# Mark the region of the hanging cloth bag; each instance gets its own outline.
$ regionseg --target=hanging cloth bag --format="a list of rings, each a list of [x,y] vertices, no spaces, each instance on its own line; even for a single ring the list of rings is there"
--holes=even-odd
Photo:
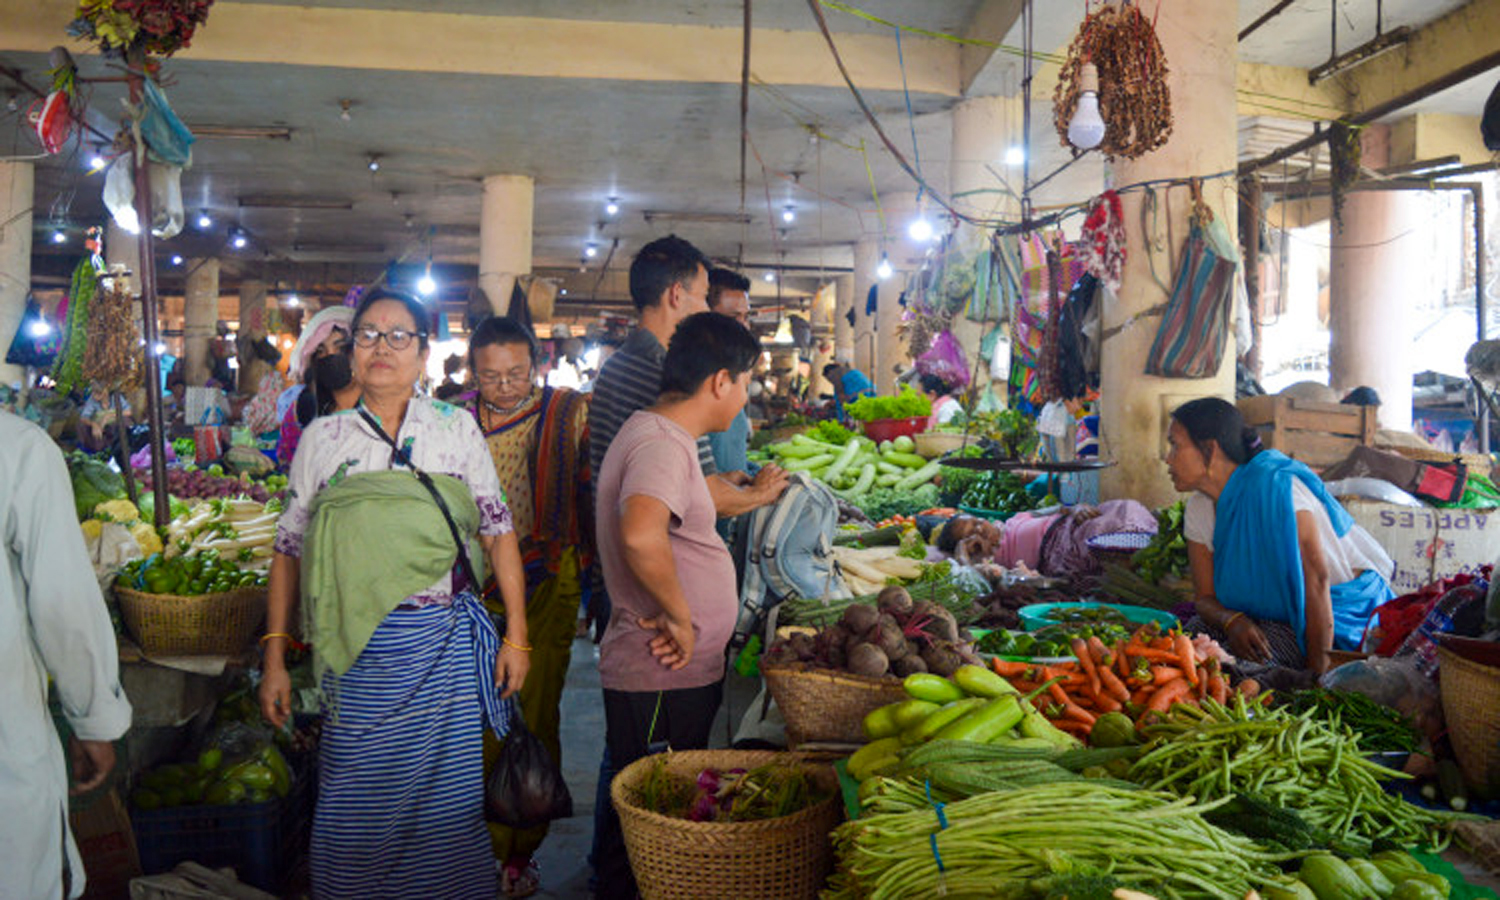
[[[1195,224],[1186,240],[1162,321],[1147,359],[1146,374],[1172,378],[1208,378],[1216,374],[1222,361],[1232,321],[1232,307],[1236,262],[1216,251],[1201,225]]]

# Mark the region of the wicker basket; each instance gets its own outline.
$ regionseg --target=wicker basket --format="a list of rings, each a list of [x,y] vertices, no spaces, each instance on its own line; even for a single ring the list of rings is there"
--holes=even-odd
[[[831,793],[823,802],[778,819],[732,823],[703,823],[668,817],[641,807],[639,789],[659,759],[650,755],[627,766],[611,783],[611,799],[620,817],[627,850],[640,893],[647,900],[716,900],[816,898],[834,864],[829,834],[841,819],[841,802],[835,775],[829,767],[807,764],[810,776]],[[785,759],[803,761],[795,755],[765,751],[712,750],[675,752],[666,756],[668,770],[694,779],[702,769],[752,768]]]
[[[761,671],[771,695],[785,718],[788,741],[793,746],[809,742],[836,742],[863,744],[867,740],[862,724],[864,717],[876,708],[908,698],[899,679],[891,676],[877,678],[813,667],[798,663],[781,666],[762,666]]]
[[[935,458],[964,446],[966,439],[965,434],[957,433],[928,431],[915,435],[913,439],[918,454],[929,459]],[[967,435],[967,441],[970,446],[976,446],[981,438],[977,435]]]
[[[1439,646],[1441,700],[1449,736],[1458,762],[1466,780],[1473,789],[1480,791],[1500,787],[1500,668],[1480,664],[1467,659],[1445,646]]]
[[[237,655],[252,644],[266,613],[266,587],[245,587],[227,592],[188,596],[146,593],[116,585],[114,589],[125,625],[145,654],[158,656]]]

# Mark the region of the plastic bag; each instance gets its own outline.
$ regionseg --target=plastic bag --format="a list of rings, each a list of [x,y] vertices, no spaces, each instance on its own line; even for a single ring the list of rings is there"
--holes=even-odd
[[[513,717],[510,731],[486,783],[486,819],[513,828],[532,828],[557,819],[572,817],[573,801],[559,766],[540,741],[526,726],[518,713]]]
[[[1429,736],[1442,730],[1443,719],[1440,693],[1434,681],[1420,670],[1411,659],[1372,657],[1341,665],[1322,676],[1318,686],[1331,690],[1359,693],[1373,701],[1396,710],[1407,716]]]
[[[1354,497],[1413,507],[1423,507],[1423,503],[1412,495],[1384,479],[1367,477],[1351,477],[1327,482],[1325,486],[1330,494],[1336,497]]]
[[[148,162],[148,174],[151,191],[152,221],[152,234],[158,238],[169,239],[181,232],[184,221],[184,211],[180,183],[182,168]],[[118,225],[127,232],[138,233],[140,225],[134,205],[135,192],[133,154],[125,153],[116,158],[107,170],[102,200]]]
[[[954,388],[960,389],[968,385],[970,377],[964,352],[950,331],[945,329],[936,335],[927,351],[916,360],[915,367],[919,373],[935,375]]]

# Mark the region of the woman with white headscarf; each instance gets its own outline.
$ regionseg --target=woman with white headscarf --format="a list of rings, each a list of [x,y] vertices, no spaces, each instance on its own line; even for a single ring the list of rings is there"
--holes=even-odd
[[[349,407],[359,394],[353,383],[347,350],[354,314],[353,308],[338,306],[321,310],[305,325],[293,350],[287,375],[294,383],[278,398],[277,413],[282,426],[277,448],[277,461],[284,469],[289,468],[303,429],[312,419],[333,409]]]

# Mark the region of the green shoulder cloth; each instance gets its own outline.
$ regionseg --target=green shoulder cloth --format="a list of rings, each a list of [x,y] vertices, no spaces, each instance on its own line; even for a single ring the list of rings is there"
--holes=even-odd
[[[305,535],[301,565],[301,597],[304,634],[314,647],[316,672],[347,673],[382,620],[406,598],[431,586],[453,568],[458,552],[437,502],[409,470],[396,469],[354,474],[319,492],[309,505],[310,521]],[[435,474],[431,478],[446,502],[460,533],[469,539],[469,556],[479,570],[483,559],[475,540],[480,514],[468,486],[454,476]]]

